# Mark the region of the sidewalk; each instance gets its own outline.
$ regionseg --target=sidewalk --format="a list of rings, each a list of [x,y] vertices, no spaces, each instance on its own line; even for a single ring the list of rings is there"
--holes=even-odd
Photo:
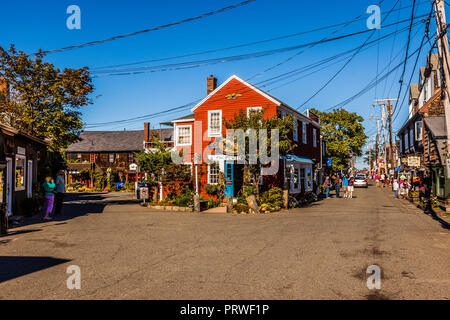
[[[419,210],[425,214],[429,215],[434,219],[438,221],[445,227],[450,230],[450,216],[446,215],[446,212],[442,210],[439,208],[433,208],[430,213],[420,208],[415,204],[411,202],[408,200],[399,198],[397,201],[404,207],[410,209],[415,209]],[[386,188],[378,187],[380,188],[373,187],[379,192],[385,192],[387,197],[391,197],[394,201],[394,195],[393,191],[391,187],[384,187]]]

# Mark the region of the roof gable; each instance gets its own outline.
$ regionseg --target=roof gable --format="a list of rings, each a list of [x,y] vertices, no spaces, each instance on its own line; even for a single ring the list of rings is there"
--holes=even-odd
[[[223,88],[232,80],[234,79],[240,82],[262,96],[274,103],[278,106],[282,104],[282,102],[267,93],[256,87],[247,82],[235,75],[234,75],[230,77],[201,101],[190,110],[193,112]]]

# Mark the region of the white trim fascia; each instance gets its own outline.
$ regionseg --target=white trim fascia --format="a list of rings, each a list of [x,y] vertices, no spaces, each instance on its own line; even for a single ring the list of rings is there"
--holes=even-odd
[[[220,109],[216,109],[218,110],[208,110],[208,137],[212,138],[213,137],[221,137],[222,135],[222,110]],[[210,131],[210,114],[214,112],[219,112],[220,114],[220,120],[219,127],[220,125],[219,131],[221,132],[213,134]]]
[[[180,126],[176,126],[175,129],[175,133],[174,131],[175,136],[175,140],[174,145],[176,147],[191,146],[192,144],[192,136],[193,134],[192,129],[192,125],[182,125]],[[188,127],[190,128],[190,140],[189,144],[178,144],[178,129],[181,128],[185,128]]]
[[[175,123],[190,122],[194,122],[195,120],[195,118],[188,118],[190,119],[175,120],[174,120],[170,122]]]
[[[235,75],[233,75],[230,77],[218,87],[207,96],[191,109],[191,112],[193,112],[200,106],[216,93],[232,80],[235,79],[239,81],[253,90],[272,102],[279,106],[283,103],[282,102],[268,95],[261,90],[247,82]]]

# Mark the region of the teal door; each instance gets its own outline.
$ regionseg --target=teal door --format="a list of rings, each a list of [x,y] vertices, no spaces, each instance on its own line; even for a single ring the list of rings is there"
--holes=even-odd
[[[231,161],[225,161],[225,165],[224,163],[225,169],[225,197],[229,196],[234,197],[234,163]]]

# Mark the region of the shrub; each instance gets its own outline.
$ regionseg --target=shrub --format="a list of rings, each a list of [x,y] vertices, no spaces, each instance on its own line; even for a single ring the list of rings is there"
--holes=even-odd
[[[234,211],[235,209],[238,213],[247,212],[249,211],[249,208],[247,204],[239,203],[238,203],[234,205]]]
[[[211,198],[209,198],[208,201],[208,208],[214,208],[219,206],[221,202],[220,200],[214,200]]]
[[[185,192],[175,197],[176,198],[172,201],[176,206],[183,207],[187,207],[193,204],[193,196],[192,192]]]
[[[280,207],[284,206],[283,205],[283,191],[280,187],[275,187],[263,193],[262,198],[262,202],[268,205],[273,208]]]

